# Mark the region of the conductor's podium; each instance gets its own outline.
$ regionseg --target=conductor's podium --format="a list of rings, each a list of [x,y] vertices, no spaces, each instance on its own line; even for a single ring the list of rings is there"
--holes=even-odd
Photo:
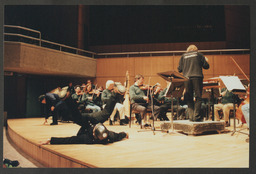
[[[186,134],[191,135],[199,135],[205,133],[213,132],[217,132],[219,133],[224,132],[225,127],[225,123],[224,122],[216,121],[210,121],[198,122],[194,122],[187,120],[175,120],[177,121],[173,121],[173,125],[175,130],[180,131],[181,131]]]

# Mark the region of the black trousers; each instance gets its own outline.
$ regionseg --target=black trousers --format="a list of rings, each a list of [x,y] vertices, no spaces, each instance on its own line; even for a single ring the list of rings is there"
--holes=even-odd
[[[185,88],[186,92],[185,94],[185,98],[187,102],[188,108],[188,112],[190,121],[198,121],[203,118],[201,114],[202,95],[203,85],[203,78],[201,77],[192,77],[194,78],[189,78],[189,80],[187,81],[185,81]],[[194,99],[194,95],[195,97],[195,102]]]

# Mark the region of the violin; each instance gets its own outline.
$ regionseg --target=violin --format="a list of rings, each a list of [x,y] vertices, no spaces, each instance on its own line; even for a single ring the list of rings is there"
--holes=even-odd
[[[153,86],[146,85],[142,85],[138,87],[142,90],[147,90],[151,88]]]

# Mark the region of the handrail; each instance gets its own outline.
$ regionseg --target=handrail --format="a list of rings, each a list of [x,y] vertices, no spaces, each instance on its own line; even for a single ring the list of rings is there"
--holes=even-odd
[[[97,55],[105,56],[110,55],[124,55],[141,54],[168,54],[179,53],[183,53],[187,51],[185,50],[183,51],[153,51],[137,52],[126,52],[110,53],[98,53]],[[201,52],[234,52],[238,51],[236,52],[243,51],[250,51],[250,49],[219,49],[217,50],[198,50]]]
[[[38,33],[42,33],[40,31],[28,28],[14,25],[4,25],[4,27],[14,28],[18,28],[30,31]]]
[[[39,35],[39,46],[41,46],[41,32],[37,30],[32,29],[20,26],[12,25],[4,25],[4,27],[15,28],[23,29],[24,30],[31,31],[35,33],[38,33]]]
[[[92,57],[93,59],[96,54],[97,53],[93,52],[77,48],[69,46],[62,44],[56,43],[54,42],[41,39],[41,32],[36,30],[31,29],[24,27],[12,25],[4,25],[4,27],[17,28],[23,29],[25,30],[34,32],[39,34],[39,38],[28,36],[22,34],[12,33],[4,33],[4,35],[9,36],[16,36],[26,38],[33,40],[35,40],[39,41],[39,46],[42,46],[42,42],[45,43],[47,43],[61,47],[59,49],[60,51],[64,51],[63,50],[62,48],[66,48],[75,50],[76,54],[78,54],[78,52],[82,52],[92,54]]]
[[[15,36],[27,38],[32,40],[36,40],[39,41],[39,46],[42,46],[42,42],[47,43],[61,47],[58,49],[61,51],[63,51],[62,47],[63,48],[67,48],[72,49],[76,51],[76,54],[78,54],[78,52],[82,52],[91,54],[93,59],[95,55],[100,56],[108,56],[113,55],[111,56],[118,55],[125,55],[130,56],[128,55],[142,54],[140,55],[146,54],[150,54],[152,57],[152,54],[169,54],[182,53],[186,52],[186,50],[176,51],[154,51],[136,52],[127,52],[109,53],[97,53],[81,49],[69,46],[62,44],[57,43],[41,39],[41,32],[36,30],[31,29],[24,27],[12,25],[4,25],[4,27],[17,28],[23,29],[25,30],[34,32],[39,34],[39,38],[28,36],[22,34],[12,33],[4,33],[4,35]],[[240,52],[250,51],[250,49],[220,49],[218,50],[200,50],[198,51],[206,53],[215,52]]]

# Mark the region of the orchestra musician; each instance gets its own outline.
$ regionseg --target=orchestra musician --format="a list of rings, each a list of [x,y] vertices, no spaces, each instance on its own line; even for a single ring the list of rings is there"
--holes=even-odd
[[[156,102],[155,102],[160,108],[160,113],[158,119],[159,117],[160,121],[169,121],[169,119],[166,115],[168,109],[172,107],[171,106],[170,102],[168,102],[168,100],[164,95],[167,89],[168,88],[162,89],[161,84],[158,83],[155,87],[154,90],[154,97],[156,100]]]
[[[71,98],[77,102],[78,104],[78,109],[82,112],[84,110],[85,106],[85,101],[83,96],[83,92],[80,87],[81,86],[77,85],[73,88],[75,89],[75,94],[74,92],[71,96]]]
[[[144,81],[144,76],[143,76],[140,74],[139,74],[135,76],[135,83],[130,87],[129,92],[131,101],[132,109],[133,110],[140,113],[141,118],[142,118],[140,123],[141,125],[141,127],[149,127],[151,126],[148,122],[146,115],[146,111],[148,107],[149,108],[151,109],[151,103],[149,98],[149,94],[150,86],[148,85],[143,85]],[[153,109],[155,118],[152,119],[154,119],[158,118],[160,111],[160,107],[155,105],[154,104]],[[145,94],[146,93],[148,94]]]
[[[165,94],[168,88],[169,84],[168,80],[167,82],[167,87],[165,89],[161,89],[159,92],[159,95],[155,98],[158,98],[158,101],[160,101],[160,114],[159,116],[160,120],[168,121],[169,119],[166,115],[166,114],[169,108],[170,110],[172,106],[172,99],[173,101],[173,107],[176,112],[174,115],[174,120],[177,120],[179,115],[179,118],[182,119],[183,115],[184,115],[187,108],[186,106],[180,105],[178,108],[178,99],[173,97],[173,99],[170,98],[172,97],[166,97]],[[158,88],[156,88],[156,92],[158,91],[159,85],[161,86],[159,83]]]
[[[234,94],[230,91],[227,90],[227,88],[222,88],[220,94],[221,98],[221,102],[217,104],[214,104],[214,116],[216,121],[220,121],[219,115],[218,111],[221,110],[223,110],[224,119],[225,123],[225,127],[229,127],[230,125],[229,121],[228,123],[229,118],[229,114],[231,109],[233,109],[234,105],[233,107],[233,100]]]
[[[186,89],[185,97],[186,101],[187,99],[188,108],[188,112],[190,121],[194,121],[198,122],[203,121],[203,117],[201,114],[202,95],[203,85],[203,73],[202,69],[209,69],[209,65],[208,60],[202,53],[198,52],[198,48],[194,45],[190,45],[187,49],[187,52],[182,55],[179,62],[178,70],[180,73],[182,72],[184,76],[189,79],[185,82],[185,91]],[[195,92],[195,101],[193,101],[193,96]]]
[[[109,124],[112,125],[113,125],[114,120],[114,116],[115,116],[117,111],[119,112],[120,118],[120,125],[126,125],[127,123],[126,119],[125,121],[124,105],[121,103],[124,101],[120,101],[120,100],[124,100],[124,97],[118,101],[117,102],[111,115],[110,116]],[[103,109],[105,105],[107,100],[108,100],[113,94],[114,96],[113,91],[115,85],[114,81],[110,80],[109,79],[106,83],[106,88],[107,89],[103,90],[101,98],[103,103]]]
[[[83,97],[86,102],[86,107],[84,108],[89,109],[90,109],[94,112],[98,112],[102,110],[101,109],[98,105],[95,104],[95,95],[94,95],[96,92],[94,88],[93,90],[91,85],[88,85],[86,88],[86,90],[83,95]]]

